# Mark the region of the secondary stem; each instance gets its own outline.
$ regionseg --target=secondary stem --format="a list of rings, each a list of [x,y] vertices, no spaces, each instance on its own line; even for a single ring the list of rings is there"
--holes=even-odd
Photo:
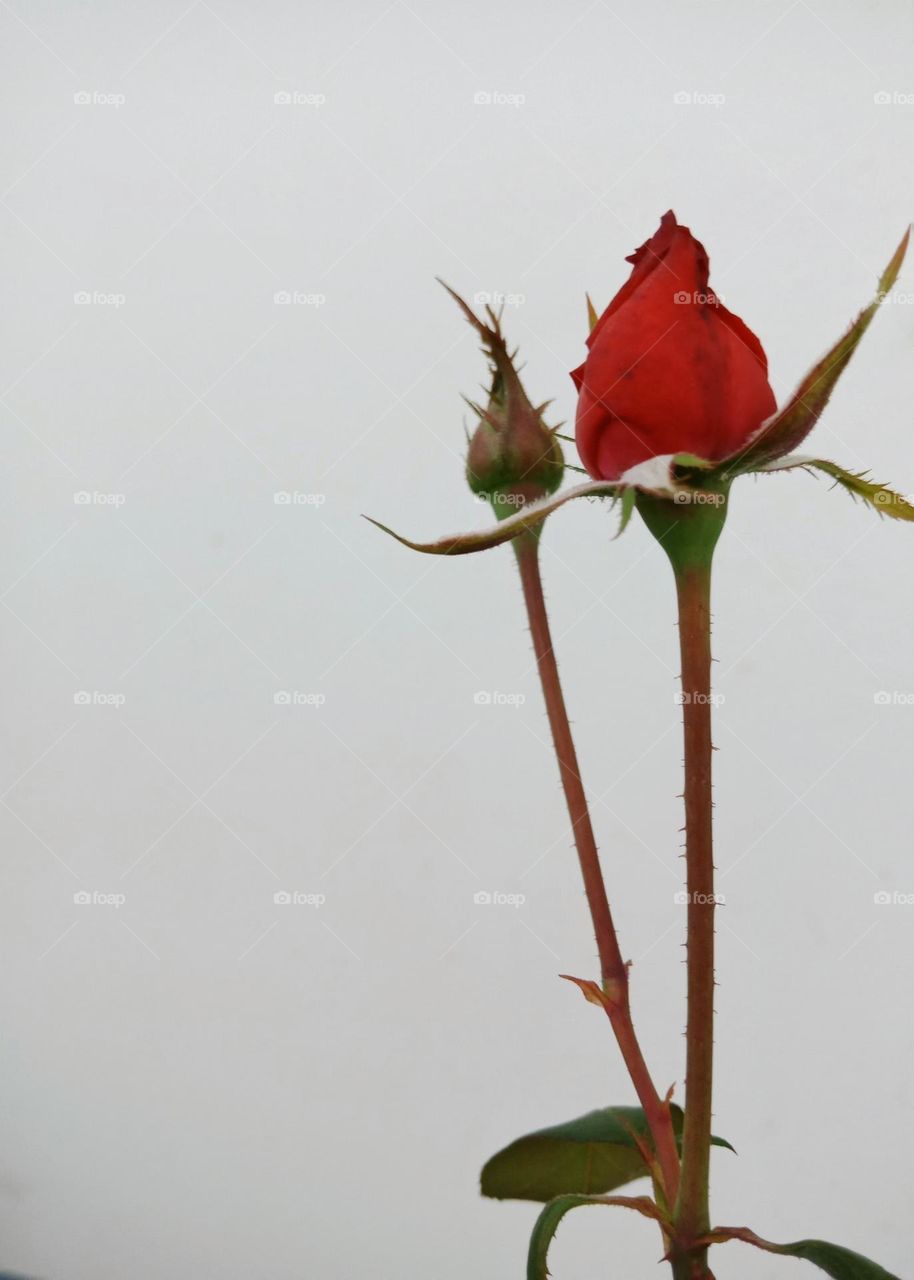
[[[694,1249],[690,1243],[708,1233],[714,1002],[714,912],[715,906],[712,825],[710,642],[710,556],[706,562],[691,561],[676,568],[682,674],[685,785],[687,885],[687,1011],[686,1098],[682,1150],[682,1169],[675,1215],[676,1236],[686,1252],[673,1273],[684,1280],[705,1280],[709,1275],[706,1249]]]
[[[602,871],[553,648],[540,571],[538,533],[524,533],[514,543],[533,644],[558,763],[598,948],[604,992],[608,999],[607,1012],[621,1052],[644,1113],[654,1143],[668,1204],[673,1207],[679,1182],[679,1159],[668,1101],[660,1097],[652,1081],[633,1026],[629,1002],[628,966],[623,960],[608,901]]]

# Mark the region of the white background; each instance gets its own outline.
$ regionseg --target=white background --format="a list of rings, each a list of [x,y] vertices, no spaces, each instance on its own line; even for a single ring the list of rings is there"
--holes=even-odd
[[[3,136],[3,670],[2,1265],[54,1280],[155,1280],[184,1275],[452,1280],[520,1275],[535,1206],[481,1201],[476,1180],[483,1159],[520,1133],[633,1097],[605,1020],[556,974],[596,975],[596,961],[509,550],[451,562],[409,554],[358,518],[366,510],[419,537],[487,523],[462,481],[463,403],[485,375],[474,337],[433,276],[464,291],[523,295],[504,318],[533,394],[573,420],[572,368],[583,354],[586,289],[602,308],[629,273],[624,261],[670,205],[709,249],[714,286],[765,342],[780,400],[869,298],[913,211],[914,33],[902,2],[757,4],[511,3],[242,4],[235,0],[82,5],[11,0],[0,8],[8,102]],[[800,474],[738,483],[719,557],[715,599],[717,855],[721,873],[716,1126],[740,1151],[714,1157],[714,1219],[782,1240],[821,1235],[910,1275],[911,904],[874,905],[874,894],[912,895],[913,535]],[[560,657],[646,1050],[661,1088],[683,1074],[680,750],[672,587],[665,560],[636,520],[620,542],[608,509],[577,503],[549,523],[543,561]],[[914,263],[908,265],[814,434],[815,451],[914,492]],[[568,1218],[550,1259],[557,1280],[655,1277],[659,1238],[642,1218],[600,1211]],[[715,1253],[718,1280],[767,1280],[803,1269],[734,1243]],[[525,895],[521,908],[474,905],[480,890]],[[280,890],[325,895],[323,906],[273,904]],[[478,691],[524,695],[522,706],[476,704]],[[125,895],[122,905],[75,902],[74,894]],[[276,505],[281,490],[325,499]]]

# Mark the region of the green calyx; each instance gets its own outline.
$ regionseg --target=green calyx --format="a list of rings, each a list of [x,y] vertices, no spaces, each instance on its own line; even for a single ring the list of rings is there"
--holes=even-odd
[[[503,519],[516,513],[519,507],[555,493],[561,483],[564,470],[563,456],[558,440],[542,419],[542,411],[531,404],[512,365],[510,371],[513,376],[507,379],[496,364],[487,409],[479,411],[480,421],[470,441],[466,471],[467,481],[473,492],[489,500],[498,519]]]
[[[695,568],[709,568],[727,516],[730,482],[710,475],[704,485],[676,491],[674,498],[659,497],[642,491],[637,493],[636,506],[645,524],[666,553],[677,575]]]

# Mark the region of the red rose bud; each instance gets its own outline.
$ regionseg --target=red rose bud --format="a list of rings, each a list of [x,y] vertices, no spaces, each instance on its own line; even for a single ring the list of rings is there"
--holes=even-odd
[[[554,493],[561,483],[564,467],[562,451],[554,432],[545,423],[542,415],[547,406],[534,407],[526,394],[502,334],[498,317],[487,307],[488,324],[481,322],[459,296],[448,289],[480,336],[491,363],[491,384],[486,408],[469,401],[480,422],[469,442],[466,475],[472,491],[489,500],[497,517],[503,519],[516,513],[520,507]]]
[[[618,479],[630,468],[655,456],[688,453],[716,462],[736,453],[777,407],[767,376],[767,360],[759,339],[723,305],[709,286],[709,260],[703,247],[670,211],[664,215],[657,233],[626,260],[633,264],[631,276],[594,326],[588,340],[589,355],[571,375],[579,392],[576,425],[577,448],[588,473],[598,479]]]

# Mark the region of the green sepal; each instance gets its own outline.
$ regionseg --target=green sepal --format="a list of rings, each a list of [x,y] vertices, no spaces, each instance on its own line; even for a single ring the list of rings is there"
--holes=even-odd
[[[786,405],[763,424],[748,443],[720,465],[727,473],[734,476],[786,455],[796,449],[813,428],[826,405],[837,381],[849,361],[885,296],[892,288],[900,270],[908,244],[909,228],[880,279],[876,295],[868,307],[861,311],[846,333],[806,375]]]
[[[590,297],[589,293],[585,294],[587,307],[588,330],[592,333],[599,321],[599,315]]]
[[[593,1111],[574,1120],[534,1132],[516,1140],[490,1158],[481,1172],[481,1193],[488,1198],[549,1201],[558,1196],[574,1193],[588,1195],[605,1193],[650,1174],[641,1149],[651,1147],[650,1130],[641,1107],[623,1106]],[[683,1113],[680,1107],[671,1103],[671,1116],[677,1143],[681,1140]],[[713,1144],[733,1150],[729,1143],[719,1138],[712,1138]]]
[[[908,521],[914,521],[914,506],[904,497],[885,485],[871,480],[866,472],[851,472],[830,461],[796,455],[792,455],[763,465],[755,470],[757,474],[796,469],[822,472],[830,477],[855,498],[860,498],[881,516]]]
[[[615,539],[621,537],[628,525],[636,506],[637,492],[634,487],[626,487],[621,492],[619,497],[620,513],[619,527]]]
[[[646,526],[666,553],[677,576],[695,569],[710,571],[714,551],[727,518],[729,494],[729,483],[721,481],[717,472],[709,471],[704,486],[678,488],[672,498],[660,497],[642,491],[638,493],[637,506]]]
[[[432,542],[422,543],[410,540],[369,516],[365,518],[404,545],[414,550],[434,555],[461,555],[489,549],[509,541],[521,534],[537,527],[552,513],[567,502],[580,497],[614,497],[621,486],[616,482],[593,481],[564,490],[552,497],[525,505],[515,514],[504,519],[489,529],[448,536]]]
[[[659,1221],[666,1226],[663,1216],[654,1201],[647,1197],[618,1197],[575,1195],[564,1195],[556,1198],[549,1202],[541,1212],[533,1229],[529,1245],[527,1265],[527,1280],[546,1280],[549,1274],[547,1264],[548,1249],[565,1214],[574,1208],[586,1205],[605,1205],[630,1208],[649,1218]]]

